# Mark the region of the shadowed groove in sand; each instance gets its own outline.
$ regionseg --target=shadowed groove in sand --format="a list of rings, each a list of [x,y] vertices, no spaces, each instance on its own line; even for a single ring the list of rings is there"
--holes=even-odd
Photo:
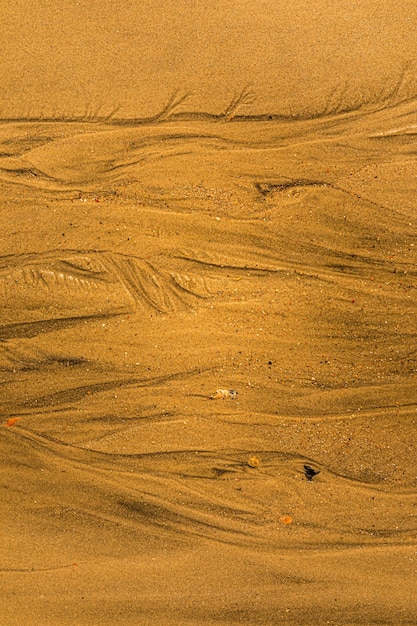
[[[95,394],[127,387],[143,387],[150,388],[161,385],[169,381],[181,379],[197,373],[201,373],[201,368],[184,372],[178,372],[174,374],[145,379],[133,378],[129,378],[113,380],[109,380],[80,385],[45,395],[31,398],[22,402],[18,402],[14,404],[15,409],[19,408],[24,409],[28,408],[47,407],[54,407],[79,401],[87,396],[91,396]]]
[[[51,319],[35,322],[19,323],[15,323],[0,325],[0,342],[16,338],[30,338],[35,337],[40,334],[48,333],[63,329],[70,328],[79,324],[85,321],[97,321],[110,318],[119,314],[112,314],[98,315]]]

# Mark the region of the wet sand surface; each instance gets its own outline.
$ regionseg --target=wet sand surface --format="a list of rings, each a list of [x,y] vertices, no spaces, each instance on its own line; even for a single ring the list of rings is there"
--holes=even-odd
[[[329,94],[321,111],[286,115],[248,112],[255,98],[251,87],[238,88],[224,109],[190,109],[185,92],[172,92],[160,112],[140,120],[91,108],[87,114],[6,119],[0,126],[0,461],[2,470],[0,596],[2,624],[100,625],[121,624],[416,624],[416,506],[417,484],[415,430],[417,409],[416,178],[417,99],[405,94],[407,74],[397,84],[357,109],[340,88]]]

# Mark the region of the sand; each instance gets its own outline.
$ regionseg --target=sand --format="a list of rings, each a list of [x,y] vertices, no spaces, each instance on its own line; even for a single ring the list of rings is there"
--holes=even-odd
[[[115,2],[43,3],[5,3],[3,76],[6,87],[0,127],[0,425],[2,496],[0,503],[0,613],[2,625],[63,625],[416,624],[416,476],[415,427],[417,410],[416,175],[417,92],[413,69],[417,10],[413,2],[363,4],[347,8],[343,3],[244,3],[165,3],[163,12],[152,2],[114,6]]]

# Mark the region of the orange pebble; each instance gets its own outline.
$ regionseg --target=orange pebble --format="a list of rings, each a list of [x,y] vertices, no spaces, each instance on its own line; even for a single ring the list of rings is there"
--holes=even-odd
[[[16,417],[14,418],[10,418],[6,421],[5,425],[6,427],[10,427],[16,424],[22,418],[18,418]]]
[[[288,515],[285,515],[280,518],[280,520],[281,522],[286,525],[290,525],[293,521],[293,519],[292,517]]]

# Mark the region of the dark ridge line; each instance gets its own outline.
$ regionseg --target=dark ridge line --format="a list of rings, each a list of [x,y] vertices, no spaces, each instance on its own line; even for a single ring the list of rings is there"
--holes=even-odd
[[[66,358],[58,356],[55,357],[52,355],[44,360],[40,359],[34,359],[22,358],[17,361],[18,353],[14,355],[12,351],[8,356],[6,353],[6,358],[9,358],[10,363],[9,367],[0,366],[0,371],[15,371],[15,369],[21,372],[34,371],[38,372],[47,367],[55,365],[68,367],[71,368],[77,368],[83,365],[92,364],[89,360],[82,358],[76,358],[72,357]]]
[[[133,378],[114,380],[98,383],[92,383],[59,391],[36,398],[30,399],[15,405],[15,408],[25,408],[50,406],[54,406],[80,400],[89,395],[123,387],[134,386],[141,387],[152,386],[157,386],[166,382],[172,380],[197,373],[201,373],[202,369],[198,368],[184,373],[166,375],[149,379],[141,379]]]
[[[59,391],[36,398],[27,400],[17,406],[24,408],[54,406],[76,401],[83,399],[87,395],[93,394],[137,384],[137,379],[122,379],[98,383],[94,383]]]
[[[190,142],[194,140],[197,142],[203,140],[212,141],[217,144],[232,145],[236,144],[246,146],[246,142],[238,141],[226,138],[213,133],[209,134],[208,133],[186,132],[181,132],[172,133],[174,132],[166,134],[150,135],[138,140],[132,141],[129,144],[129,150],[135,150],[154,145],[160,146],[161,141],[172,141],[170,142],[186,140]]]
[[[131,514],[128,516],[132,521],[132,516],[135,515],[134,521],[147,522],[154,527],[162,528],[171,532],[182,535],[184,531],[195,536],[215,540],[229,545],[231,541],[216,536],[212,537],[202,530],[207,529],[223,535],[230,535],[249,539],[256,540],[256,534],[245,529],[234,528],[227,524],[223,525],[219,523],[210,522],[210,518],[214,515],[203,512],[208,519],[199,518],[200,510],[191,508],[186,516],[185,512],[176,512],[174,503],[156,498],[147,493],[146,499],[138,500],[119,499],[116,503],[121,509]],[[245,515],[249,517],[255,517],[255,514],[245,511]],[[238,518],[238,523],[242,523],[242,520]]]
[[[217,122],[256,121],[290,121],[316,119],[320,119],[324,117],[332,117],[332,115],[320,115],[312,117],[298,117],[280,114],[237,115],[229,119],[225,118],[222,114],[218,114],[205,112],[189,112],[173,114],[169,117],[163,119],[147,118],[122,118],[110,119],[107,117],[87,118],[83,116],[77,116],[43,117],[39,116],[25,117],[6,117],[0,118],[0,124],[17,123],[58,123],[105,124],[111,126],[131,126],[156,125],[178,121],[202,121]]]
[[[120,425],[117,427],[113,427],[112,429],[100,436],[97,436],[92,439],[90,437],[90,441],[94,442],[94,445],[107,438],[129,431],[133,424],[137,425],[137,422],[143,423],[145,420],[148,424],[150,420],[159,422],[165,418],[175,417],[175,412],[168,412],[166,413],[160,413],[149,416],[140,416],[128,418],[119,418],[115,416],[111,423]],[[87,423],[98,421],[103,422],[103,416],[93,417],[86,420]],[[106,419],[107,425],[111,420]]]
[[[306,179],[293,179],[288,182],[276,183],[268,183],[256,182],[255,186],[261,195],[267,196],[277,190],[282,191],[293,188],[302,187],[331,187],[338,190],[334,185],[325,181],[312,180]]]
[[[204,121],[218,123],[248,122],[259,121],[276,121],[287,122],[321,120],[342,117],[350,114],[354,115],[363,114],[368,115],[386,109],[390,109],[417,100],[417,96],[413,95],[396,101],[389,97],[372,103],[364,103],[356,105],[348,105],[327,110],[325,107],[321,112],[312,113],[304,112],[287,114],[279,113],[235,114],[226,112],[220,113],[212,113],[201,111],[189,111],[170,113],[168,109],[174,110],[186,97],[182,98],[180,102],[169,104],[158,114],[147,117],[113,118],[114,112],[107,115],[78,115],[46,116],[38,115],[22,117],[0,117],[0,124],[15,123],[59,123],[106,124],[112,126],[131,126],[154,125],[179,121]]]
[[[79,316],[79,317],[60,318],[30,322],[7,324],[0,326],[0,343],[13,338],[31,338],[41,333],[46,333],[51,332],[76,325],[88,321],[96,321],[126,314],[127,311],[122,311],[115,313],[111,313],[100,315]]]
[[[252,266],[230,265],[226,263],[224,264],[212,262],[194,258],[184,255],[175,255],[174,258],[192,262],[201,265],[206,265],[206,266],[229,270],[245,270],[257,272],[268,273],[276,273],[283,272],[287,271],[287,268],[261,268]]]
[[[10,173],[18,176],[23,175],[28,175],[32,176],[36,178],[41,178],[51,180],[56,180],[34,167],[30,167],[28,164],[28,167],[14,168],[13,169],[5,168],[0,167],[0,171],[6,173]],[[20,156],[15,158],[21,158]]]
[[[248,271],[257,274],[278,273],[282,273],[299,275],[316,280],[322,280],[328,282],[333,282],[325,276],[333,276],[332,265],[323,265],[320,269],[321,271],[317,272],[317,268],[311,273],[307,271],[301,271],[299,267],[306,267],[291,261],[286,267],[268,268],[262,268],[251,266],[241,266],[216,263],[202,260],[183,255],[177,255],[176,258],[188,261],[198,264],[225,270]],[[381,262],[356,255],[351,255],[333,250],[324,249],[330,254],[343,259],[352,259],[363,260],[383,271],[383,267],[380,267]],[[351,270],[351,276],[357,276],[360,267],[347,265],[344,269]],[[343,276],[348,275],[345,271],[340,270]],[[326,273],[326,269],[331,271]],[[336,275],[339,275],[337,271],[336,269]],[[313,266],[309,268],[312,270]],[[358,271],[354,272],[356,268]]]
[[[181,510],[191,510],[191,515],[186,515],[183,513],[179,513],[171,507],[175,507],[177,503],[165,497],[155,496],[154,494],[146,493],[146,498],[154,502],[156,507],[162,506],[164,510],[168,510],[176,516],[184,517],[187,519],[192,519],[195,523],[200,523],[200,519],[196,519],[193,515],[202,513],[207,516],[213,517],[212,509],[226,513],[229,517],[234,516],[236,517],[242,515],[246,517],[252,517],[255,515],[246,509],[229,506],[225,504],[220,504],[217,500],[215,503],[211,503],[211,509],[208,513],[207,511],[196,510],[193,505],[186,504],[188,505],[180,504]],[[207,522],[202,522],[206,525],[207,524],[212,527],[222,529],[220,525]],[[144,500],[136,501],[133,504],[149,504]],[[125,500],[119,500],[119,503],[124,504]]]
[[[76,563],[71,564],[52,567],[38,568],[34,567],[22,568],[0,568],[0,574],[5,573],[33,573],[53,571],[72,568],[76,567]]]
[[[54,259],[58,257],[65,261],[67,256],[80,255],[98,255],[109,254],[129,258],[131,257],[142,260],[144,258],[137,255],[133,255],[116,252],[115,253],[107,249],[100,249],[96,248],[92,249],[70,248],[54,248],[54,249],[37,252],[25,252],[17,254],[0,255],[0,262],[4,260],[16,259],[17,262],[28,262],[32,260],[36,262],[38,258]],[[9,266],[3,266],[8,269],[9,269]]]
[[[47,407],[38,411],[29,409],[25,412],[20,411],[15,413],[11,413],[7,412],[8,413],[0,414],[4,417],[7,416],[7,418],[12,417],[26,417],[41,416],[47,414],[47,415],[64,413],[68,411],[68,407],[58,408],[51,408]],[[35,432],[27,428],[26,430],[29,432]],[[5,370],[0,370],[1,371]]]
[[[122,118],[110,119],[107,117],[87,118],[83,116],[42,117],[38,116],[26,117],[6,117],[0,118],[0,124],[17,123],[69,123],[92,124],[106,124],[110,126],[129,126],[158,125],[178,121],[199,121],[227,123],[233,122],[252,121],[278,121],[289,122],[301,120],[305,121],[309,120],[333,117],[340,114],[328,114],[309,117],[302,117],[280,114],[237,115],[232,118],[225,118],[223,114],[219,114],[204,112],[191,112],[178,113],[173,114],[169,117],[163,119],[147,118]]]
[[[33,262],[38,263],[40,258],[40,260],[58,259],[65,261],[67,256],[82,255],[91,255],[104,254],[109,252],[109,250],[101,249],[80,249],[64,248],[62,249],[57,248],[50,250],[46,250],[38,252],[25,252],[17,254],[0,255],[0,262],[7,262],[11,260],[15,260],[15,266],[25,263]],[[0,269],[10,269],[10,265],[3,265]],[[134,258],[142,258],[137,256]],[[129,255],[121,255],[124,256],[131,256]]]

